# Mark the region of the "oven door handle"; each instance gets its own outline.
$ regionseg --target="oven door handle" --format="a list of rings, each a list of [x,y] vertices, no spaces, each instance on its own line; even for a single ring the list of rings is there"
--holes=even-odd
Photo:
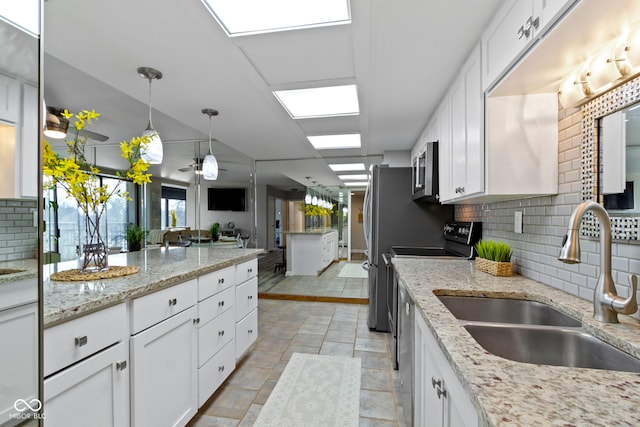
[[[391,265],[391,255],[388,253],[383,253],[382,256],[383,260],[385,264],[385,267],[390,267]]]

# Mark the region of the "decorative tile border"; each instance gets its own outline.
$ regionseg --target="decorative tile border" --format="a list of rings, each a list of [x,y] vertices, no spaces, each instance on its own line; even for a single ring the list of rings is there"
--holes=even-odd
[[[582,186],[581,193],[583,201],[590,200],[597,200],[601,202],[597,184],[597,172],[600,168],[598,152],[598,123],[600,118],[614,112],[624,108],[640,100],[640,77],[637,77],[607,92],[583,105],[581,109],[582,113],[581,172]],[[638,229],[639,217],[621,217],[611,216],[612,238],[624,240],[638,240]],[[599,226],[594,216],[589,211],[583,220],[581,231],[584,236],[599,237]]]

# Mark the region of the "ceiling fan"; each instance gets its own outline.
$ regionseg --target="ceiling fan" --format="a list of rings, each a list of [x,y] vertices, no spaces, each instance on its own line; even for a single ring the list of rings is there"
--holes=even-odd
[[[63,139],[68,131],[69,121],[62,116],[62,113],[66,110],[63,108],[48,106],[47,109],[47,114],[46,121],[48,130],[55,130],[53,135],[47,133],[47,129],[44,134],[55,139]],[[84,129],[79,131],[79,135],[100,142],[104,142],[108,140],[108,136]]]
[[[194,171],[199,172],[200,170],[201,172],[203,159],[199,158],[193,158],[194,162],[190,164],[185,167],[179,168],[178,171],[183,172],[189,172]],[[224,168],[220,168],[217,170],[222,171],[226,171],[228,170]]]

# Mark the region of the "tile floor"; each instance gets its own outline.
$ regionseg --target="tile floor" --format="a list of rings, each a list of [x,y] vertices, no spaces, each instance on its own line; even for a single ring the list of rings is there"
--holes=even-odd
[[[405,427],[399,420],[394,384],[397,384],[397,371],[392,370],[390,358],[389,334],[370,331],[366,325],[367,313],[366,305],[260,299],[258,306],[259,337],[251,351],[247,354],[221,388],[203,406],[188,427],[237,426],[251,426],[275,385],[293,352],[340,355],[362,358],[362,369],[360,403],[360,426],[394,427]]]
[[[320,276],[297,276],[285,277],[280,273],[278,280],[261,280],[259,284],[259,293],[266,293],[285,294],[292,295],[315,296],[351,298],[368,298],[368,292],[367,288],[368,284],[367,279],[346,277],[338,277],[338,276],[346,261],[331,264]],[[361,261],[354,263],[359,266]]]

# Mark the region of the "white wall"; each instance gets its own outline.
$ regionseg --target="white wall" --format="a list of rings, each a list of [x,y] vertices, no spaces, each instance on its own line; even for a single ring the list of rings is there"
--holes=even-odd
[[[351,252],[359,252],[363,253],[366,249],[366,243],[364,237],[364,232],[363,223],[359,221],[359,214],[362,213],[364,199],[364,195],[360,194],[355,194],[351,196],[351,213],[350,217],[351,231]]]
[[[387,164],[391,167],[404,167],[411,166],[411,152],[407,150],[397,151],[385,151],[383,154],[383,159],[382,163]]]

